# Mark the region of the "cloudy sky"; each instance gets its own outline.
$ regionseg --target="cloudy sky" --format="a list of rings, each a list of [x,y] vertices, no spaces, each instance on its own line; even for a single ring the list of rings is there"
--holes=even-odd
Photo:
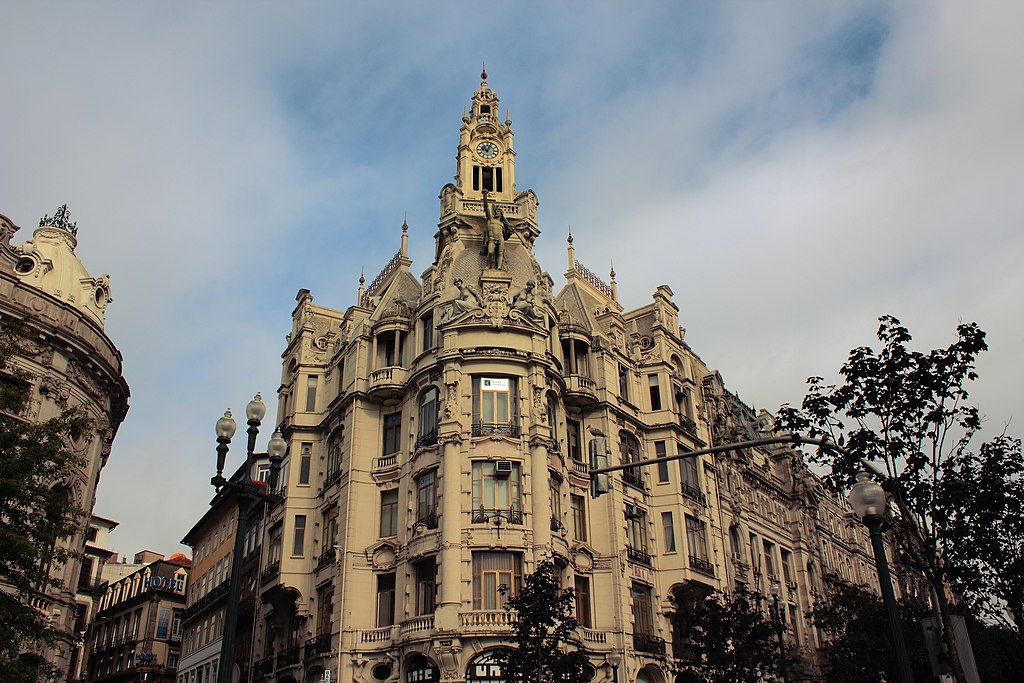
[[[308,287],[319,303],[342,309],[352,304],[361,268],[371,279],[397,250],[403,216],[407,213],[415,273],[432,260],[438,191],[453,176],[459,122],[485,60],[490,82],[515,121],[518,189],[533,188],[541,200],[538,257],[559,283],[565,267],[565,234],[571,223],[578,260],[602,274],[613,260],[624,306],[641,306],[660,283],[672,286],[690,345],[751,405],[770,409],[801,399],[806,376],[832,374],[853,346],[871,343],[879,314],[894,314],[908,325],[922,349],[948,344],[959,321],[977,321],[990,337],[973,394],[992,429],[1022,433],[1024,245],[1024,100],[1020,5],[1008,2],[477,3],[243,3],[11,2],[3,10],[4,40],[0,42],[0,211],[23,228],[14,241],[28,240],[40,217],[67,201],[79,226],[79,254],[92,274],[111,274],[113,298],[105,329],[121,350],[133,399],[101,481],[96,512],[122,522],[111,542],[124,555],[146,547],[170,554],[210,500],[215,421],[227,406],[239,413],[256,390],[273,400],[296,291]]]

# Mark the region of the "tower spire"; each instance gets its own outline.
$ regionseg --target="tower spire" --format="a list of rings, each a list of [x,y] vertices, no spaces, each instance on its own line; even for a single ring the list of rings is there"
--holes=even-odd
[[[574,271],[576,266],[575,261],[575,257],[573,243],[573,237],[571,231],[571,224],[569,224],[567,242],[568,246],[567,250],[568,256],[568,263],[569,271]]]
[[[610,288],[612,296],[613,301],[618,302],[618,297],[617,284],[615,279],[616,275],[614,268],[613,260],[610,260]]]

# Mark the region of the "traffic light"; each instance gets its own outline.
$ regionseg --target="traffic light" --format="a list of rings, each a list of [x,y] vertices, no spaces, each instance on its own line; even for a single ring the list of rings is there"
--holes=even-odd
[[[590,469],[592,470],[607,467],[609,464],[609,458],[607,440],[605,437],[594,437],[589,442]],[[594,499],[611,491],[611,481],[609,475],[605,473],[597,474],[590,474],[591,482],[591,494]]]

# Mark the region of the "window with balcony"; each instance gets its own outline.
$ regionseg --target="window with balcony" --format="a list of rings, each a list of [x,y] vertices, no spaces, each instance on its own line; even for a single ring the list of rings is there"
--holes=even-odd
[[[334,596],[334,592],[333,587],[328,586],[318,590],[318,596],[316,630],[316,635],[321,635],[330,634],[332,629],[332,620]]]
[[[579,375],[587,377],[590,375],[588,362],[589,346],[585,341],[571,337],[562,340],[561,344],[562,350],[562,354],[565,364],[565,374],[570,375]]]
[[[416,447],[430,446],[437,443],[439,415],[439,390],[432,386],[421,393],[419,401],[419,415],[418,436]]]
[[[522,523],[521,476],[519,463],[504,461],[475,461],[472,466],[473,476],[473,522],[486,522],[495,516],[499,516],[512,523]]]
[[[699,459],[696,457],[685,457],[679,460],[681,484],[681,491],[683,495],[694,500],[703,501],[704,497],[702,491],[699,476]],[[681,445],[677,444],[679,454],[689,452],[689,449]]]
[[[643,564],[650,565],[651,561],[648,544],[647,511],[635,505],[627,504],[626,514],[627,532],[627,555],[630,560]]]
[[[431,470],[416,477],[417,501],[417,523],[422,525],[429,529],[434,529],[438,527],[437,510],[437,470]]]
[[[384,415],[383,422],[382,449],[382,455],[386,456],[399,453],[401,441],[400,435],[401,427],[401,413],[397,412]]]
[[[415,564],[414,570],[416,585],[416,615],[422,615],[434,614],[436,605],[437,583],[437,567],[435,558],[431,557]]]
[[[575,597],[576,617],[580,625],[585,628],[592,628],[591,596],[590,578],[579,575],[575,575],[574,579]]]
[[[473,610],[502,610],[509,595],[518,591],[522,583],[522,558],[518,553],[496,552],[475,552],[473,556]]]
[[[495,377],[473,376],[473,436],[496,434],[516,437],[520,436],[517,394],[517,382],[515,378],[507,377]]]
[[[588,539],[587,532],[585,502],[584,496],[574,494],[570,496],[570,502],[572,518],[572,526],[573,540],[585,543]]]
[[[398,525],[398,489],[391,489],[393,490],[382,491],[380,501],[380,516],[379,537],[389,537],[397,535]]]
[[[384,627],[392,625],[395,620],[395,607],[396,603],[395,582],[395,573],[377,574],[376,627]]]
[[[397,331],[385,331],[378,334],[376,338],[379,368],[402,366],[403,364],[405,340],[405,333]]]
[[[640,444],[636,437],[625,431],[619,431],[619,443],[621,463],[623,464],[640,462],[643,458],[641,456]],[[646,489],[641,468],[626,469],[622,471],[623,482],[640,489]]]
[[[655,627],[652,594],[651,587],[634,581],[631,586],[633,629],[635,634],[654,635],[656,631]]]
[[[688,549],[691,568],[708,575],[714,575],[714,567],[710,560],[707,538],[707,528],[705,522],[689,515],[685,515]]]

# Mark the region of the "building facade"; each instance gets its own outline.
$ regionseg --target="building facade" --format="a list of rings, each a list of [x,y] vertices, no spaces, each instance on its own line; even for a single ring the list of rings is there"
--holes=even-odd
[[[151,551],[144,551],[136,556],[135,564],[142,565],[133,572],[107,584],[98,605],[89,643],[88,680],[92,682],[123,683],[142,681],[149,683],[174,683],[180,658],[181,620],[189,578],[190,560],[179,553],[167,559]]]
[[[820,594],[826,567],[868,582],[866,537],[851,521],[844,502],[828,496],[792,450],[777,448],[698,457],[616,473],[609,494],[590,498],[591,454],[615,464],[704,449],[772,431],[771,418],[744,405],[686,343],[671,288],[659,286],[647,304],[627,311],[619,301],[614,271],[607,282],[579,262],[570,236],[564,285],[558,287],[533,256],[539,232],[536,194],[516,187],[513,130],[485,76],[460,124],[455,182],[442,187],[434,262],[418,277],[411,272],[406,224],[397,254],[368,286],[361,277],[354,304],[343,312],[316,304],[310,292],[300,289],[284,359],[278,419],[289,445],[282,475],[283,503],[267,507],[249,679],[253,681],[496,682],[504,679],[492,657],[511,630],[503,587],[515,588],[540,560],[551,557],[561,566],[564,585],[576,588],[579,631],[571,646],[586,651],[596,679],[663,683],[671,678],[673,601],[741,585],[779,594],[791,622],[791,638],[812,650],[817,643],[803,616]]]
[[[12,360],[26,376],[30,386],[31,401],[19,419],[42,423],[68,409],[81,409],[96,428],[72,436],[72,446],[82,458],[82,466],[62,481],[56,483],[85,514],[81,532],[63,542],[74,552],[86,554],[89,515],[93,508],[101,470],[108,457],[114,437],[128,409],[129,389],[122,375],[122,356],[103,330],[106,309],[111,301],[109,276],[91,277],[75,253],[78,225],[72,222],[66,206],[60,207],[53,216],[44,217],[28,242],[14,245],[11,240],[19,227],[0,214],[0,320],[20,323],[25,331],[24,354]],[[82,567],[80,558],[48,568],[63,587],[28,597],[32,604],[67,636],[67,645],[40,654],[73,678],[81,668],[82,608],[87,610],[92,586],[85,585],[85,600],[77,600]]]

